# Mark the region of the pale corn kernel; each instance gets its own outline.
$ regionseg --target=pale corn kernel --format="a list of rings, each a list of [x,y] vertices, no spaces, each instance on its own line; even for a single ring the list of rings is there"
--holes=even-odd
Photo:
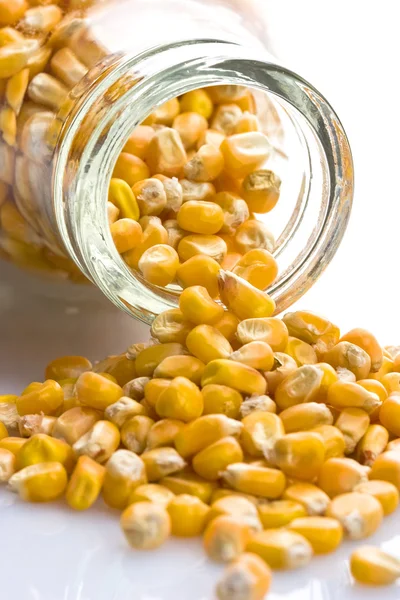
[[[20,416],[37,413],[42,413],[46,415],[55,415],[63,403],[64,397],[63,391],[61,387],[56,381],[50,379],[42,383],[37,385],[36,389],[22,394],[16,401],[16,407]]]
[[[147,156],[147,163],[152,173],[157,174],[159,173],[169,177],[179,177],[187,160],[186,152],[179,135],[178,132],[173,129],[166,127],[156,132],[149,145]]]
[[[111,381],[118,384],[121,388],[127,383],[131,381],[136,375],[135,362],[127,357],[125,353],[118,355],[112,355],[97,363],[93,367],[93,372],[108,378]]]
[[[180,183],[182,190],[182,202],[185,203],[189,201],[201,201],[213,199],[213,201],[216,194],[216,190],[213,184],[209,182],[197,182],[191,181],[187,179],[181,179],[179,183]]]
[[[136,247],[128,252],[124,253],[123,257],[128,266],[134,269],[138,269],[139,262],[145,251],[157,245],[164,245],[168,244],[168,233],[159,220],[158,217],[149,217],[153,220],[148,223],[144,230],[141,243]]]
[[[271,253],[264,249],[253,250],[248,251],[244,256],[243,255],[235,265],[233,269],[233,273],[241,277],[260,290],[264,290],[270,286],[276,279],[278,272],[278,265]]]
[[[363,380],[358,380],[357,383],[366,390],[376,394],[383,403],[388,397],[388,393],[384,385],[380,381],[372,379],[367,379]]]
[[[394,360],[386,356],[383,356],[381,368],[376,372],[370,372],[368,376],[369,379],[373,379],[376,380],[381,381],[382,377],[388,373],[395,371],[394,366]]]
[[[323,355],[339,342],[340,334],[339,328],[328,320],[309,311],[298,311],[291,313],[284,315],[283,320],[287,326],[291,336],[295,337],[315,346],[315,349],[319,355]]]
[[[19,452],[19,451],[28,440],[23,438],[18,437],[8,436],[0,440],[0,448],[8,450],[16,456]]]
[[[276,469],[254,465],[239,462],[230,464],[222,474],[222,480],[230,487],[236,490],[244,493],[271,499],[276,499],[280,497],[285,489],[286,481],[285,475],[280,471]]]
[[[371,468],[370,479],[375,480],[375,479],[392,482],[400,492],[400,453],[395,450],[389,450],[379,455],[374,462]]]
[[[254,412],[262,412],[277,413],[277,408],[275,403],[268,395],[253,395],[248,397],[241,403],[240,410],[240,416],[242,419],[248,416]]]
[[[138,204],[141,215],[152,215],[157,216],[163,211],[167,203],[167,197],[163,183],[158,178],[148,178],[137,182],[132,188],[132,190]]]
[[[330,364],[318,362],[316,365],[321,370],[323,375],[318,396],[318,402],[326,402],[329,388],[334,383],[339,379],[336,371]]]
[[[327,398],[327,403],[332,406],[340,410],[344,408],[361,408],[369,414],[382,404],[378,396],[374,393],[370,392],[356,383],[338,380],[329,387]]]
[[[220,206],[214,202],[206,201],[188,201],[183,204],[178,213],[177,220],[180,227],[185,230],[195,233],[208,235],[217,233],[222,227],[224,220],[224,214]]]
[[[243,181],[241,190],[242,196],[251,211],[255,213],[264,214],[271,211],[275,206],[279,200],[280,192],[281,180],[273,171],[267,170],[258,170],[248,174]]]
[[[230,311],[231,310],[240,320],[251,318],[266,317],[270,317],[273,313],[275,309],[275,302],[268,294],[254,287],[244,280],[229,272],[220,271],[218,275],[219,288],[221,299]]]
[[[110,202],[107,202],[107,217],[108,223],[110,226],[117,221],[120,212],[117,206],[116,206]]]
[[[242,419],[243,428],[241,434],[240,441],[243,448],[246,453],[251,456],[260,458],[265,456],[268,460],[277,440],[285,434],[283,424],[279,416],[270,412],[254,411]]]
[[[218,359],[212,361],[205,367],[201,382],[202,386],[210,384],[217,384],[230,386],[240,392],[250,395],[254,394],[261,395],[265,393],[267,385],[263,376],[256,370],[243,364],[229,360],[223,359]]]
[[[195,234],[191,234],[184,237],[180,242],[178,246],[178,252],[180,259],[184,262],[193,257],[199,255],[204,255],[212,258],[218,262],[222,261],[227,252],[227,246],[224,240],[220,237],[216,235]]]
[[[145,450],[147,443],[147,437],[150,430],[154,424],[154,420],[145,415],[137,415],[125,421],[121,428],[121,441],[126,448],[135,453],[140,454]]]
[[[205,365],[201,360],[193,356],[181,355],[183,356],[173,356],[165,358],[156,368],[154,372],[154,377],[159,378],[169,378],[174,379],[180,377],[186,378],[196,384],[200,384],[201,379],[203,374]]]
[[[301,504],[305,509],[308,515],[324,515],[330,502],[329,496],[320,488],[310,483],[302,482],[293,484],[287,487],[283,494],[283,498]]]
[[[182,355],[187,353],[185,347],[178,343],[165,343],[161,344],[153,345],[143,349],[137,355],[135,364],[138,377],[152,377],[155,369],[165,358],[169,356]]]
[[[20,417],[19,424],[19,432],[22,437],[30,437],[36,434],[40,433],[49,435],[53,435],[54,428],[57,418],[52,416],[40,415],[32,414],[34,415],[27,415]]]
[[[302,480],[313,480],[319,473],[324,462],[325,456],[325,449],[324,444],[320,436],[316,433],[304,431],[287,434],[277,439],[272,451],[269,456],[271,462],[279,467],[287,476]]]
[[[271,146],[266,136],[260,132],[243,133],[231,135],[222,142],[220,149],[223,155],[225,162],[225,168],[228,173],[236,177],[246,177],[258,167],[270,156],[271,150]],[[218,128],[212,124],[213,127]]]
[[[87,456],[81,456],[78,460],[67,486],[65,497],[69,506],[75,510],[86,510],[94,504],[99,496],[103,483],[105,471],[104,467],[99,464]]]
[[[29,56],[27,64],[27,68],[29,69],[29,80],[31,80],[38,75],[42,73],[47,69],[50,58],[52,53],[50,47],[42,46],[37,49]],[[68,110],[68,104],[63,101],[62,104],[64,104],[66,110]],[[57,127],[58,123],[53,124]]]
[[[253,341],[262,341],[268,343],[274,352],[282,353],[287,344],[288,336],[287,326],[279,319],[274,317],[269,318],[257,318],[247,319],[240,322],[237,327],[237,337],[242,344],[246,344]]]
[[[66,99],[68,95],[68,88],[57,79],[46,73],[40,73],[31,80],[27,90],[30,99],[35,102],[43,105],[53,110],[59,110]]]
[[[255,369],[265,371],[271,370],[274,365],[274,355],[272,349],[267,343],[260,341],[253,341],[246,344],[231,354],[229,358],[234,361],[239,362]]]
[[[235,235],[235,243],[239,251],[244,254],[251,250],[260,249],[264,249],[272,253],[275,247],[275,239],[273,235],[263,222],[255,220],[248,220],[240,225],[237,229]]]
[[[23,500],[30,502],[45,502],[52,501],[60,497],[66,488],[68,479],[66,471],[63,465],[58,462],[43,462],[26,467],[16,473],[9,479],[8,483],[11,490],[18,493]]]
[[[76,379],[84,372],[90,370],[92,367],[92,363],[86,358],[82,356],[63,356],[52,361],[46,366],[45,373],[46,379],[52,379],[58,381],[72,378]]]
[[[236,134],[252,132],[256,131],[260,131],[261,127],[260,121],[256,115],[246,111],[240,116],[236,124],[234,132]]]
[[[187,468],[182,471],[173,475],[163,478],[160,482],[160,484],[166,487],[176,495],[185,494],[198,498],[205,503],[209,503],[210,500],[213,493],[217,488],[217,484],[214,482],[208,481],[202,478],[189,469]]]
[[[113,424],[107,421],[100,420],[95,423],[92,428],[74,443],[73,448],[77,456],[85,455],[100,463],[106,462],[119,446],[120,440],[120,434],[118,428]]]
[[[184,422],[174,419],[163,419],[153,424],[147,436],[147,444],[145,450],[148,451],[156,448],[168,446],[173,446],[175,438],[185,425]]]
[[[373,546],[360,546],[351,554],[350,561],[350,569],[351,573],[357,582],[364,584],[376,586],[379,585],[389,585],[395,583],[400,576],[400,560],[381,550]]]
[[[237,390],[227,386],[215,384],[210,384],[203,387],[202,392],[204,406],[203,413],[204,415],[213,414],[223,414],[233,419],[239,418],[243,398]]]
[[[213,129],[207,129],[200,137],[197,142],[196,147],[198,149],[205,144],[209,145],[213,145],[218,148],[219,148],[222,142],[226,138],[225,134],[220,131]]]
[[[274,398],[279,409],[283,410],[298,404],[311,402],[317,397],[322,379],[322,371],[313,365],[305,365],[294,370],[281,381],[275,390],[275,394]]]
[[[174,498],[175,494],[165,487],[161,485],[157,484],[145,484],[141,485],[134,490],[130,497],[129,504],[141,502],[150,502],[166,507],[173,498]]]
[[[345,442],[345,454],[351,454],[355,451],[356,446],[366,432],[370,424],[370,419],[368,415],[364,410],[357,408],[344,408],[341,412],[334,425],[342,432]]]
[[[220,265],[211,257],[203,255],[196,255],[189,259],[179,266],[176,275],[177,281],[184,289],[195,285],[199,285],[205,287],[212,299],[218,297],[218,281],[217,277],[220,270]],[[164,226],[166,226],[166,222],[164,222]]]
[[[140,213],[136,199],[130,185],[123,178],[119,179],[114,177],[110,182],[108,193],[108,200],[118,208],[122,219],[129,219],[136,221],[139,219]]]
[[[140,485],[147,483],[146,470],[145,465],[143,460],[133,452],[123,449],[115,451],[107,462],[105,468],[105,473],[102,492],[105,503],[112,508],[123,509],[130,503],[130,498],[133,491]]]
[[[289,336],[287,345],[284,352],[293,358],[296,362],[299,367],[309,364],[318,364],[318,359],[315,351],[311,345],[301,340],[294,337]]]
[[[174,281],[179,264],[179,257],[177,253],[170,245],[159,244],[147,249],[142,255],[139,260],[138,267],[146,280],[154,285],[165,287]]]
[[[158,481],[162,478],[182,470],[186,465],[185,461],[174,448],[166,447],[162,447],[145,451],[141,456],[141,458],[145,465],[147,477],[149,482],[153,482]]]
[[[172,126],[179,134],[186,150],[192,148],[198,141],[208,128],[208,123],[206,118],[202,115],[196,112],[184,112],[175,117]]]
[[[254,553],[260,556],[272,569],[293,569],[305,566],[310,562],[313,554],[313,550],[311,545],[305,537],[293,531],[282,529],[268,529],[254,535],[247,545],[246,550]]]
[[[144,408],[139,401],[123,396],[116,402],[108,406],[104,413],[105,418],[109,420],[119,428],[121,428],[128,419],[141,415],[147,415]]]
[[[118,252],[122,254],[131,250],[138,246],[142,242],[143,232],[138,222],[129,218],[122,218],[111,224],[110,230],[114,244]]]
[[[242,114],[242,110],[235,104],[223,104],[216,109],[214,113],[213,117],[211,121],[211,128],[222,133],[226,136],[230,136],[234,133],[236,125],[238,121]]]
[[[319,471],[318,480],[318,485],[326,494],[332,498],[336,496],[350,492],[359,484],[368,480],[368,469],[353,459],[337,457],[326,460]]]
[[[70,49],[65,47],[57,51],[53,56],[50,62],[51,69],[56,77],[69,87],[75,87],[87,73],[87,68],[76,56]]]
[[[222,306],[214,301],[209,294],[206,288],[198,285],[184,289],[180,296],[179,303],[180,309],[187,320],[198,325],[207,324],[211,324],[221,318],[224,314],[224,310]]]
[[[371,535],[378,529],[382,522],[383,516],[383,510],[379,501],[374,497],[365,493],[355,492],[350,492],[336,496],[331,502],[327,510],[327,516],[338,520],[342,525],[346,537],[353,540],[357,540],[362,539]]]
[[[210,511],[208,517],[209,522],[215,518],[222,515],[228,515],[244,524],[253,532],[262,531],[262,524],[259,517],[256,504],[243,496],[235,495],[227,490],[229,494],[219,498],[211,503]]]
[[[210,559],[219,562],[229,562],[235,559],[243,553],[251,536],[249,528],[246,524],[230,515],[221,515],[214,518],[208,525],[205,531],[203,539],[203,545],[206,553]]]
[[[27,33],[34,34],[48,33],[61,21],[63,14],[61,9],[54,4],[47,6],[40,6],[28,9],[19,23],[19,27],[26,31]]]
[[[227,468],[229,464],[241,462],[243,459],[243,452],[237,440],[233,437],[226,437],[218,440],[195,455],[192,464],[194,470],[197,474],[205,479],[213,481],[218,479],[223,471]]]
[[[186,423],[198,418],[202,414],[203,408],[203,398],[199,389],[195,384],[187,378],[182,376],[177,376],[172,380],[170,384],[160,395],[156,403],[156,411],[159,416],[163,418],[168,418],[180,420]]]
[[[172,211],[173,213],[177,213],[182,204],[183,200],[183,190],[181,185],[176,177],[169,178],[161,174],[157,174],[159,175],[154,175],[153,179],[158,179],[163,185],[167,200],[165,208],[166,211]]]
[[[216,595],[219,600],[262,600],[269,590],[271,581],[271,571],[267,564],[258,556],[249,552],[242,554],[226,568],[218,582],[216,588]]]
[[[38,239],[26,221],[15,206],[11,201],[6,200],[0,208],[0,226],[2,230],[2,235],[7,234],[14,239],[26,243],[34,242]]]
[[[159,314],[154,320],[151,327],[151,335],[162,343],[176,342],[184,344],[188,335],[194,326],[189,321],[185,319],[182,313],[179,309],[170,309],[172,310],[167,310]]]
[[[383,355],[382,349],[378,342],[373,334],[366,330],[361,328],[357,328],[350,331],[341,337],[339,341],[345,341],[354,344],[362,349],[370,356],[371,362],[371,372],[378,372],[382,365]]]
[[[212,414],[203,416],[186,425],[177,435],[174,440],[176,449],[183,458],[188,458],[196,454],[219,439],[229,436],[239,436],[244,426],[240,422],[221,414]]]
[[[11,451],[4,448],[0,448],[0,483],[5,483],[9,481],[9,480],[15,472],[16,468],[16,457]]]
[[[149,169],[145,162],[137,156],[123,151],[119,156],[114,166],[112,183],[114,179],[123,180],[127,185],[131,187],[142,180],[146,179],[150,176]],[[126,217],[135,218],[132,214],[125,214]]]
[[[204,144],[197,152],[190,161],[186,163],[183,170],[186,178],[192,181],[201,182],[209,182],[215,180],[221,173],[224,167],[224,159],[222,153],[216,146]]]
[[[324,444],[325,450],[325,460],[336,457],[343,457],[345,449],[345,440],[342,432],[337,428],[331,425],[319,425],[311,429],[312,432],[318,433],[321,437]]]
[[[353,372],[357,379],[365,379],[368,375],[371,369],[371,360],[369,355],[361,348],[349,342],[343,341],[337,344],[324,355],[324,361],[326,362],[335,368],[340,367],[344,367]]]
[[[87,371],[80,375],[76,383],[76,391],[79,402],[82,404],[98,410],[105,410],[109,405],[113,404],[123,396],[123,392],[122,387],[98,373]]]
[[[146,158],[148,152],[148,148],[151,141],[155,134],[154,128],[146,125],[138,125],[132,133],[128,139],[122,151],[134,155],[142,159],[142,160]]]
[[[163,225],[167,232],[168,236],[168,244],[176,250],[178,247],[180,241],[185,237],[186,233],[183,229],[180,228],[177,219],[168,219],[165,221],[163,221]]]
[[[306,510],[303,505],[295,501],[287,500],[266,501],[260,498],[257,504],[258,512],[263,528],[267,529],[283,527],[288,525],[292,520],[307,516]]]
[[[332,518],[317,516],[306,516],[292,520],[288,526],[289,530],[297,532],[306,538],[311,545],[315,554],[323,554],[335,551],[341,543],[343,538],[343,528],[339,521]]]
[[[121,517],[121,527],[130,546],[138,550],[153,550],[161,546],[169,538],[171,531],[171,519],[165,507],[155,503],[149,502],[137,502],[129,506],[123,513]]]
[[[16,115],[14,111],[11,107],[3,107],[0,111],[0,129],[3,138],[6,143],[10,146],[15,146],[16,142],[17,128],[17,122]]]
[[[25,68],[31,55],[39,48],[39,44],[37,40],[27,40],[25,39],[18,42],[7,44],[6,46],[0,47],[0,79],[7,79],[15,75]]]
[[[180,107],[179,102],[177,98],[172,98],[164,103],[153,111],[153,115],[156,123],[170,126],[180,111]]]
[[[210,325],[198,325],[191,330],[186,339],[186,345],[189,351],[196,357],[205,363],[221,358],[229,358],[232,352],[232,348],[228,341],[217,329]]]
[[[215,104],[223,104],[229,102],[234,102],[239,100],[243,98],[247,93],[247,88],[243,86],[235,85],[217,85],[206,88],[208,93]]]
[[[391,450],[395,451],[399,451],[400,449],[400,438],[397,438],[388,443],[388,444],[386,448],[386,451]],[[1,410],[1,406],[0,404],[0,408]]]
[[[395,485],[387,481],[376,479],[358,484],[353,491],[372,495],[380,502],[385,516],[390,514],[395,511],[399,504],[399,492]]]
[[[385,451],[389,438],[389,434],[386,428],[378,424],[371,424],[367,429],[365,433],[358,443],[356,451],[356,459],[362,464],[371,467],[378,456]]]

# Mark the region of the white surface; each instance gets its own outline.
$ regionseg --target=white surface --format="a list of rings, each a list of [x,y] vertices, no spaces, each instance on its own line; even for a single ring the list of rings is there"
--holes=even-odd
[[[398,115],[398,58],[399,54],[397,2],[389,0],[359,2],[340,0],[330,3],[313,0],[266,0],[265,5],[270,11],[271,32],[277,54],[314,83],[330,100],[341,117],[351,141],[355,158],[357,185],[355,208],[346,239],[332,265],[299,305],[324,312],[346,329],[357,325],[371,327],[384,343],[400,343],[400,323],[398,319],[397,270],[395,266],[400,208],[397,178],[399,154],[400,122]],[[100,506],[84,514],[73,513],[61,504],[41,506],[23,504],[12,494],[0,489],[0,600],[213,600],[213,586],[220,567],[206,563],[199,540],[173,541],[156,553],[140,554],[128,550],[118,528],[118,514]],[[122,351],[131,343],[147,338],[147,328],[133,321],[97,297],[94,312],[88,304],[62,298],[66,293],[62,290],[58,299],[46,299],[22,283],[8,267],[0,270],[0,371],[1,393],[18,392],[31,380],[41,380],[46,363],[57,355],[82,353],[94,360]],[[346,543],[335,555],[314,559],[310,567],[296,572],[275,574],[270,600],[399,600],[400,587],[375,590],[353,585],[344,562],[354,544]],[[400,556],[400,518],[391,515],[380,530],[368,543],[377,543]]]

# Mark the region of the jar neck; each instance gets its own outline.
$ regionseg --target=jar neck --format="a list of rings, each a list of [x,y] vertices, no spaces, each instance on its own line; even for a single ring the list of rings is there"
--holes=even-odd
[[[161,311],[178,306],[178,293],[156,288],[131,272],[115,249],[108,225],[106,203],[108,188],[114,165],[132,131],[159,105],[172,98],[197,88],[220,84],[244,85],[274,95],[297,131],[302,144],[303,184],[291,217],[278,240],[275,253],[282,273],[269,291],[281,311],[298,299],[315,281],[330,261],[341,241],[349,216],[352,200],[353,182],[352,159],[346,135],[338,118],[326,100],[313,87],[298,76],[275,63],[267,53],[218,40],[203,40],[199,39],[152,48],[136,56],[114,55],[92,72],[89,78],[75,89],[73,107],[64,121],[60,120],[60,131],[53,175],[53,217],[66,250],[87,277],[97,285],[111,301],[127,312],[148,323]]]

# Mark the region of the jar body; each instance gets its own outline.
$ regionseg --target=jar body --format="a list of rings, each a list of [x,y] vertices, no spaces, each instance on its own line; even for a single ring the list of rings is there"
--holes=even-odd
[[[2,137],[0,144],[0,247],[4,256],[19,266],[45,272],[74,282],[93,281],[121,308],[147,320],[155,313],[176,303],[177,288],[166,292],[147,285],[123,264],[112,243],[106,216],[107,191],[113,165],[131,130],[143,120],[154,107],[187,90],[219,83],[242,83],[269,92],[276,80],[272,60],[264,50],[264,28],[257,12],[258,2],[235,0],[130,0],[92,3],[81,0],[69,0],[65,14],[57,5],[32,8],[12,23],[0,22],[7,30],[4,35],[13,58],[20,56],[20,65],[0,71],[3,106],[0,118]],[[293,294],[289,293],[294,258],[298,268],[304,265],[304,257],[315,256],[313,234],[314,224],[304,226],[312,213],[321,230],[346,203],[346,211],[340,215],[339,240],[347,221],[352,185],[351,160],[344,134],[340,131],[342,146],[336,149],[340,156],[341,198],[335,206],[329,206],[329,192],[324,206],[313,205],[310,183],[314,178],[314,196],[327,185],[324,173],[318,178],[308,163],[312,143],[284,103],[275,102],[270,94],[257,103],[258,113],[267,113],[262,125],[275,149],[273,164],[295,180],[295,187],[287,186],[285,196],[289,197],[283,216],[278,217],[276,254],[283,257],[282,278],[286,306],[305,290],[303,282]],[[314,123],[315,150],[324,142]],[[306,165],[297,166],[299,155]],[[331,174],[332,180],[337,184],[337,173]],[[263,60],[255,62],[261,52]],[[347,175],[342,169],[347,163]]]

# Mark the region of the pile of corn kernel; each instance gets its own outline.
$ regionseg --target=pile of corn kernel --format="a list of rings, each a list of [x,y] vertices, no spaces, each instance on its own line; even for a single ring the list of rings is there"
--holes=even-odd
[[[181,293],[179,308],[161,313],[152,324],[150,342],[131,346],[124,354],[109,357],[93,366],[85,357],[71,356],[53,360],[46,369],[44,382],[32,382],[20,395],[0,397],[0,479],[27,501],[42,502],[63,498],[75,510],[88,510],[101,495],[107,506],[122,511],[121,526],[129,544],[140,551],[160,547],[171,535],[183,537],[202,536],[205,552],[211,559],[228,565],[215,589],[219,600],[262,600],[270,587],[271,569],[293,569],[307,565],[315,554],[333,552],[345,539],[362,540],[376,532],[384,517],[398,508],[400,484],[400,347],[381,348],[373,334],[357,328],[341,336],[338,326],[309,311],[287,313],[282,319],[271,316],[274,302],[267,295],[234,275],[224,272],[215,276],[226,309],[212,299],[204,286],[190,286]],[[351,555],[350,566],[354,579],[367,584],[392,584],[400,575],[400,561],[372,546],[362,546]]]

